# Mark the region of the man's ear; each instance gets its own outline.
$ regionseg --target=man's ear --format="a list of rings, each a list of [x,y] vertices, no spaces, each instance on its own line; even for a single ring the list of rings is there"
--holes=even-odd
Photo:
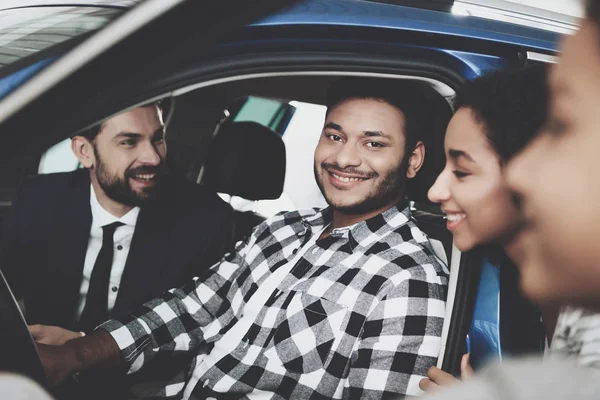
[[[89,169],[93,167],[96,161],[93,146],[89,139],[82,136],[73,136],[71,143],[71,147],[73,152],[79,161],[85,168]]]
[[[425,156],[425,147],[423,142],[419,141],[414,148],[410,156],[406,173],[406,177],[410,179],[410,178],[414,178],[423,165]]]

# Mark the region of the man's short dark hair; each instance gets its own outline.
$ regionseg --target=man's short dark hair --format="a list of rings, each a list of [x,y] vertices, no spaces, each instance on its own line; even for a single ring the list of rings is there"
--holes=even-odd
[[[476,119],[485,126],[486,135],[489,143],[499,155],[502,162],[506,162],[524,148],[536,135],[543,125],[547,116],[548,104],[547,67],[543,65],[527,66],[489,73],[466,84],[457,94],[454,104],[456,110],[466,107],[473,111]]]
[[[328,89],[326,101],[328,112],[337,105],[347,100],[354,99],[372,99],[384,102],[398,109],[403,113],[405,120],[405,149],[404,162],[408,163],[408,157],[412,152],[418,141],[425,137],[429,128],[428,115],[431,111],[430,103],[441,96],[433,88],[424,82],[396,79],[362,78],[351,77],[338,79]]]
[[[79,132],[74,136],[82,136],[86,138],[91,142],[94,142],[96,138],[102,129],[104,122],[94,125],[91,127]],[[140,107],[150,107],[154,106],[158,107],[162,111],[164,111],[164,100],[160,100],[149,103],[141,105]]]

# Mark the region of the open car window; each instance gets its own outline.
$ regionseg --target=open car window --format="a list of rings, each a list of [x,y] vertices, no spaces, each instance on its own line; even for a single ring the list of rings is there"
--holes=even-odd
[[[262,216],[268,218],[282,211],[296,210],[317,207],[325,207],[326,203],[315,181],[312,167],[315,149],[318,142],[325,117],[326,107],[321,105],[298,101],[282,102],[266,98],[250,96],[233,119],[234,122],[247,121],[256,122],[273,130],[281,135],[286,149],[286,169],[283,193],[278,199],[253,201],[225,194],[219,194],[223,199],[231,204],[233,208],[239,211],[253,211]],[[288,110],[289,118],[285,116],[283,110]]]
[[[315,181],[312,167],[314,151],[318,142],[325,117],[326,107],[321,105],[297,101],[282,102],[268,98],[249,96],[232,119],[236,122],[245,121],[256,122],[272,129],[281,135],[286,148],[286,172],[283,192],[279,199],[253,201],[225,194],[219,194],[223,199],[231,204],[234,209],[241,211],[253,211],[264,217],[270,217],[279,212],[317,207],[325,207],[326,203]],[[71,150],[71,139],[66,139],[49,148],[41,157],[37,173],[43,174],[72,171],[82,166]]]

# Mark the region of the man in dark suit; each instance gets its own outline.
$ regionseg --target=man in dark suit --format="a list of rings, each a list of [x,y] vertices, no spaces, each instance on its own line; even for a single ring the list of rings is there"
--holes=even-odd
[[[199,186],[166,176],[165,164],[166,146],[164,140],[165,131],[160,105],[152,104],[124,112],[105,121],[102,125],[72,137],[72,149],[84,168],[70,173],[34,176],[23,184],[3,228],[1,246],[1,268],[17,298],[24,300],[26,318],[36,341],[51,344],[59,344],[88,332],[107,319],[130,311],[167,290],[181,285],[220,259],[226,249],[230,228],[231,208],[216,195]]]

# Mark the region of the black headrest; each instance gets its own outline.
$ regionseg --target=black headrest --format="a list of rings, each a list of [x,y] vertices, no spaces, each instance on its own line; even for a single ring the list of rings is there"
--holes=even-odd
[[[286,165],[286,159],[285,146],[280,135],[268,128],[254,122],[226,122],[220,127],[219,131],[210,144],[205,166],[204,182],[215,191],[252,200],[276,199],[280,197],[283,190]]]

